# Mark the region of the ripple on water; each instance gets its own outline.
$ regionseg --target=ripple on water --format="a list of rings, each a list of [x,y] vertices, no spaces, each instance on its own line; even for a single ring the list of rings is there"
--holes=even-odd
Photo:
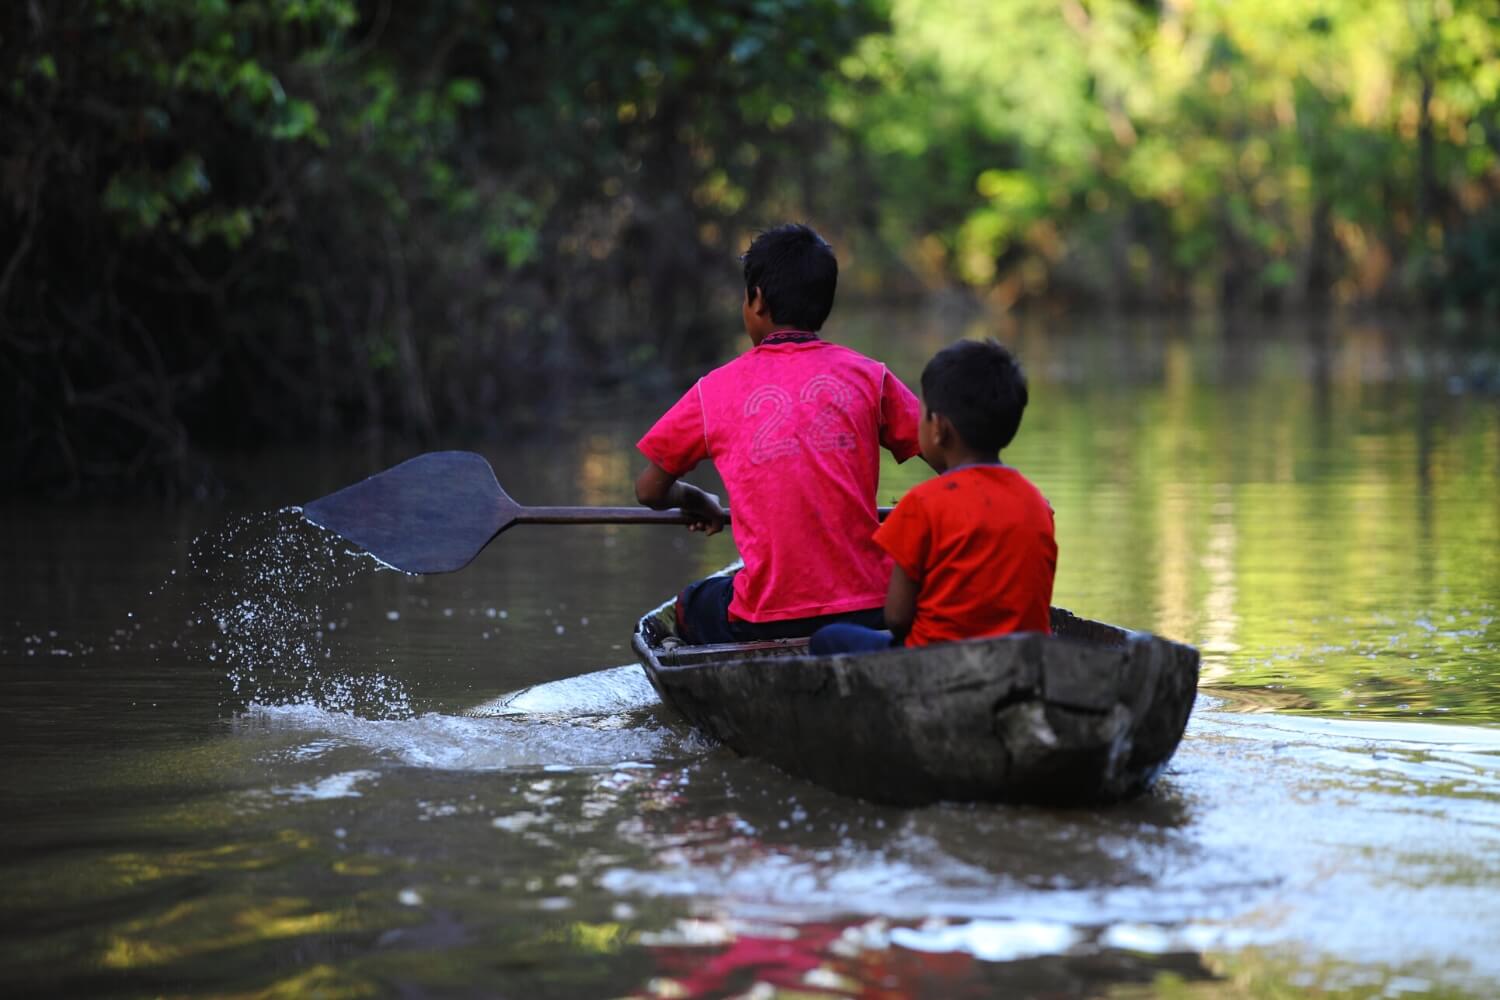
[[[614,894],[674,897],[705,915],[732,913],[741,918],[794,924],[864,913],[919,927],[933,921],[931,933],[904,932],[903,946],[958,950],[980,957],[1020,949],[1121,948],[1159,953],[1302,948],[1391,969],[1464,955],[1474,981],[1500,981],[1500,954],[1484,942],[1500,941],[1500,917],[1489,904],[1500,890],[1500,731],[1474,727],[1242,715],[1209,710],[1198,714],[1168,774],[1152,797],[1113,810],[1068,812],[1009,807],[944,805],[911,812],[864,810],[890,820],[886,829],[865,822],[839,837],[831,849],[806,824],[780,836],[773,816],[820,813],[814,792],[762,809],[743,799],[718,823],[719,837],[688,838],[662,813],[628,817],[615,828],[619,838],[650,850],[651,864],[613,865],[600,875],[599,885]]]

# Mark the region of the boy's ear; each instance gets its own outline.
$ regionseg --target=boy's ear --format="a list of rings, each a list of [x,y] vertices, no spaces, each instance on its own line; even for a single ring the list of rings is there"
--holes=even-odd
[[[747,303],[752,312],[758,315],[767,315],[768,310],[762,289],[758,286],[751,286],[747,291]]]
[[[946,445],[953,441],[955,433],[952,423],[947,417],[940,413],[929,410],[929,415],[933,422],[934,441],[940,445]]]

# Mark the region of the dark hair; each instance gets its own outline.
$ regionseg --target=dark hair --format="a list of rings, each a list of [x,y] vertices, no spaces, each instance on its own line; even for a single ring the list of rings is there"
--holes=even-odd
[[[1018,430],[1028,399],[1027,381],[1019,363],[1005,347],[990,338],[984,341],[961,340],[938,352],[926,365],[921,376],[922,393],[927,410],[946,416],[967,446],[985,451],[1002,449],[1009,445]]]
[[[832,247],[811,228],[803,224],[791,223],[760,232],[742,256],[747,294],[756,287],[760,288],[773,322],[808,331],[820,330],[831,310],[836,289],[838,266]]]

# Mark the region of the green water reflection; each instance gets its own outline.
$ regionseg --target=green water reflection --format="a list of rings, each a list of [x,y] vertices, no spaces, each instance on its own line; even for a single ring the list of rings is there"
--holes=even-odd
[[[633,619],[690,580],[734,558],[733,539],[655,528],[514,529],[460,574],[422,579],[369,571],[352,556],[322,550],[264,511],[327,492],[410,452],[285,453],[243,465],[244,512],[16,508],[10,514],[0,730],[6,822],[0,830],[0,985],[19,995],[379,996],[972,995],[1037,992],[1104,996],[1481,995],[1500,970],[1473,936],[1499,890],[1500,769],[1489,734],[1500,712],[1500,351],[1480,338],[1359,322],[1110,324],[849,310],[829,334],[884,358],[913,387],[927,355],[958,336],[996,335],[1017,347],[1032,376],[1032,404],[1009,460],[1039,484],[1056,509],[1061,558],[1055,601],[1085,615],[1195,643],[1204,651],[1205,687],[1236,709],[1334,717],[1230,725],[1199,715],[1159,793],[1126,809],[1087,815],[949,806],[909,814],[839,799],[699,744],[649,707],[566,720],[463,719],[461,711],[502,692],[625,663]],[[629,504],[637,438],[669,399],[573,394],[513,441],[480,443],[506,489],[526,504]],[[1414,912],[1451,944],[1372,953],[1339,932],[1349,911],[1371,939],[1405,937]],[[929,470],[886,461],[880,501],[891,503]],[[1239,947],[1234,932],[1280,920],[1296,941]],[[997,959],[1029,933],[1063,943]],[[300,692],[303,702],[258,714],[244,707]],[[1485,727],[1378,727],[1388,717]]]
[[[1143,326],[1056,336],[1041,322],[1006,330],[1030,368],[1034,392],[1022,431],[1006,458],[1038,482],[1055,507],[1061,556],[1055,601],[1088,615],[1194,642],[1205,652],[1205,685],[1255,692],[1281,710],[1380,716],[1431,715],[1489,721],[1500,719],[1500,407],[1490,379],[1500,383],[1500,360],[1494,351],[1359,325],[1283,325],[1244,331],[1213,324],[1175,329]],[[923,469],[889,463],[883,481],[892,497],[924,475]]]

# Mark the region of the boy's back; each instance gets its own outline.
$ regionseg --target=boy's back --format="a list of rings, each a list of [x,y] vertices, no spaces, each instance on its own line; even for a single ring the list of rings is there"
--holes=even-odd
[[[916,399],[883,365],[852,350],[805,334],[768,337],[752,350],[704,376],[640,441],[640,450],[665,472],[680,476],[704,458],[712,458],[729,491],[736,542],[747,568],[736,576],[730,618],[758,622],[814,617],[879,606],[884,598],[890,562],[872,538],[877,524],[875,501],[882,445],[903,461],[918,452]]]
[[[688,585],[676,600],[679,635],[691,643],[712,643],[806,635],[832,620],[880,623],[882,589],[889,560],[870,540],[877,522],[875,501],[881,444],[903,461],[919,451],[917,432],[920,407],[914,395],[879,363],[818,337],[835,297],[838,266],[831,246],[807,226],[792,223],[759,233],[742,257],[745,285],[741,316],[753,350],[708,374],[660,419],[637,445],[650,462],[636,479],[636,498],[652,508],[679,507],[691,518],[690,527],[713,534],[728,518],[718,498],[680,478],[703,458],[713,458],[731,494],[736,542],[746,567],[731,580],[717,575]]]
[[[910,579],[921,582],[906,645],[913,646],[1022,631],[1050,632],[1050,601],[1057,560],[1053,511],[1044,496],[1018,470],[999,464],[956,468],[909,490],[876,537]]]

